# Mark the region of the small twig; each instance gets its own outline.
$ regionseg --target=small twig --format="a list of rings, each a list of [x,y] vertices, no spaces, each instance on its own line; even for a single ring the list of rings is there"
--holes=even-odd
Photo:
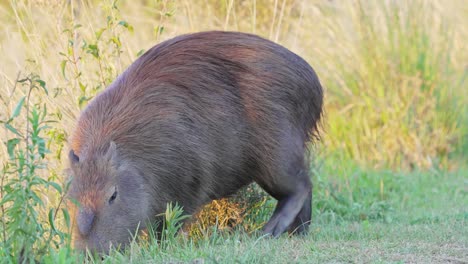
[[[62,194],[56,209],[54,213],[53,221],[54,220],[55,220],[57,216],[59,210],[61,206],[62,205],[66,195],[65,193],[67,192],[64,192],[64,194]]]
[[[107,85],[105,80],[104,73],[102,68],[103,68],[100,55],[99,55],[98,59],[97,57],[98,61],[99,69],[100,73],[101,81],[103,85],[103,87],[106,87]]]
[[[226,16],[225,23],[223,28],[225,29],[223,30],[227,30],[228,29],[230,14],[233,7],[234,1],[232,0],[230,1],[229,1],[226,12]]]
[[[275,0],[273,12],[273,16],[270,28],[269,37],[271,40],[273,36],[273,33],[276,17],[278,1],[279,0]]]
[[[19,71],[17,75],[16,79],[13,86],[13,89],[10,95],[9,94],[10,99],[13,95],[16,89],[21,73],[21,71]]]
[[[160,37],[162,33],[161,27],[162,28],[164,28],[163,21],[165,17],[165,13],[167,12],[167,7],[166,9],[167,3],[167,1],[163,1],[162,4],[163,4],[163,8],[162,9],[159,13],[160,14],[159,19],[158,31],[157,32],[156,41],[159,41]]]
[[[7,238],[6,229],[6,225],[4,217],[5,217],[5,205],[4,202],[1,206],[2,214],[1,218],[3,234],[3,242],[5,245]],[[6,173],[5,172],[5,166],[3,169],[0,188],[0,200],[3,200],[4,194],[4,181]]]
[[[30,76],[26,78],[29,82],[29,89],[28,94],[26,100],[26,112],[27,116],[29,115],[30,99],[31,93],[34,88],[34,84],[32,78],[29,78],[33,76]],[[26,131],[25,140],[26,150],[28,150],[29,141],[30,129],[30,122],[27,117],[26,120]],[[30,164],[30,155],[27,155],[27,163],[25,164]]]
[[[284,14],[286,1],[284,0],[283,1],[281,7],[281,8],[278,20],[275,38],[274,37],[275,42],[278,42],[280,32],[281,28],[281,26]]]

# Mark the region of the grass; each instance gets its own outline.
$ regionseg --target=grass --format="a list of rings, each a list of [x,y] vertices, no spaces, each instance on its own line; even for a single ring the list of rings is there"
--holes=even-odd
[[[191,237],[175,236],[177,210],[166,212],[169,218],[166,238],[160,243],[150,236],[123,253],[115,252],[102,261],[109,263],[119,262],[268,263],[379,262],[468,263],[467,218],[468,107],[467,76],[468,10],[464,0],[436,1],[382,1],[250,0],[198,1],[180,0],[99,1],[13,0],[0,2],[0,139],[1,189],[0,262],[36,261],[50,263],[99,262],[98,258],[89,258],[71,250],[68,233],[70,219],[62,199],[66,191],[67,141],[81,109],[144,51],[157,43],[183,33],[205,30],[235,30],[255,33],[282,44],[306,59],[317,71],[326,92],[322,142],[315,147],[312,170],[314,186],[313,223],[308,237],[282,237],[277,240],[262,237],[255,232],[269,217],[275,203],[256,187],[244,190],[235,198],[215,202],[204,209],[189,233]]]
[[[468,199],[466,176],[466,170],[450,173],[433,172],[395,173],[366,172],[357,170],[353,172],[361,187],[352,189],[354,194],[353,203],[360,204],[357,216],[354,207],[347,207],[343,210],[338,210],[332,206],[325,211],[319,203],[314,203],[314,221],[309,235],[304,237],[289,237],[285,235],[278,239],[271,239],[255,234],[248,234],[240,230],[232,232],[214,232],[198,240],[188,239],[182,236],[162,245],[152,244],[145,246],[134,244],[131,250],[125,254],[115,253],[103,260],[105,263],[122,262],[145,263],[149,262],[188,263],[345,263],[465,263],[468,259],[468,230],[467,226],[468,214],[466,206]],[[315,200],[327,199],[332,203],[343,203],[337,198],[327,198],[328,189],[316,189]],[[386,197],[382,201],[379,192],[380,186],[372,179],[380,178],[388,183]],[[375,202],[388,203],[386,209],[380,209],[380,217],[363,217],[364,214],[373,215]],[[353,194],[345,192],[349,197]],[[360,189],[357,195],[355,189]]]

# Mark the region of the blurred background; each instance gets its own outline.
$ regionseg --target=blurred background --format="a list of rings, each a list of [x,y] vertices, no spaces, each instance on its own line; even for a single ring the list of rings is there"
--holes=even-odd
[[[49,104],[49,113],[60,115],[61,123],[56,125],[67,137],[81,108],[99,91],[108,84],[145,50],[162,41],[184,33],[215,29],[249,32],[257,34],[284,45],[307,60],[317,72],[326,91],[325,119],[323,125],[323,154],[332,159],[351,160],[359,165],[380,168],[410,169],[417,167],[428,168],[442,166],[449,168],[467,152],[466,138],[468,122],[466,77],[467,73],[468,7],[464,1],[316,1],[312,0],[174,1],[103,1],[39,1],[2,1],[0,8],[1,33],[0,38],[2,64],[0,70],[2,119],[9,115],[22,92],[12,90],[18,73],[36,72],[46,83],[53,95],[42,99]]]
[[[141,54],[157,43],[181,34],[207,30],[228,30],[254,33],[281,44],[304,58],[316,71],[325,90],[325,113],[321,128],[322,140],[313,145],[311,173],[315,184],[314,219],[357,221],[375,219],[385,221],[398,218],[390,212],[400,207],[417,208],[414,196],[441,182],[449,183],[447,188],[439,191],[447,194],[447,203],[440,201],[442,207],[466,214],[466,208],[450,205],[456,194],[456,201],[466,201],[468,152],[468,6],[464,0],[436,1],[415,1],[260,0],[150,0],[118,1],[0,0],[0,13],[0,131],[0,162],[3,166],[2,177],[2,217],[4,242],[14,228],[6,224],[20,214],[5,213],[16,204],[8,195],[18,186],[31,186],[31,192],[16,194],[27,200],[32,197],[37,200],[29,209],[37,213],[37,222],[45,221],[44,231],[54,221],[67,222],[67,214],[53,209],[52,218],[48,208],[58,208],[66,188],[64,177],[67,164],[67,142],[81,109]],[[235,198],[215,202],[202,212],[195,233],[214,223],[232,227],[241,224],[246,230],[256,230],[268,217],[275,203],[252,185]],[[413,195],[405,186],[411,186],[420,191]],[[24,183],[11,181],[20,177]]]

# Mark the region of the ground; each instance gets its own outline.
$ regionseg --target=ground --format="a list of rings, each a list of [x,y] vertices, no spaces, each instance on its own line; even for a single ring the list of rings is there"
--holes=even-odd
[[[393,173],[389,172],[372,174],[368,179],[375,179],[377,174],[386,174],[382,179],[389,180],[391,176],[399,186],[387,185],[388,206],[380,212],[381,217],[372,218],[371,207],[363,208],[371,196],[356,195],[355,205],[360,214],[355,219],[352,213],[337,214],[338,210],[323,212],[314,205],[315,216],[309,235],[300,237],[284,235],[279,240],[239,231],[232,233],[215,232],[197,241],[189,240],[180,236],[161,245],[153,244],[148,246],[134,244],[126,254],[115,253],[105,259],[104,262],[122,262],[131,261],[135,263],[161,262],[168,263],[468,263],[468,230],[467,226],[468,214],[467,184],[466,171],[461,170],[453,173],[442,172],[424,173]],[[364,190],[372,189],[372,184],[368,183]]]

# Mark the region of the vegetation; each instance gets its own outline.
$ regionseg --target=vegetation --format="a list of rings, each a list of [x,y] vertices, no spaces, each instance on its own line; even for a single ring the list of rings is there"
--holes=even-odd
[[[46,263],[107,262],[219,262],[298,263],[350,262],[468,262],[467,196],[468,152],[468,101],[467,72],[468,10],[463,0],[437,1],[398,1],[232,0],[178,1],[172,0],[104,1],[12,0],[0,2],[0,128],[0,245],[0,262],[42,262]],[[314,185],[313,220],[310,235],[303,237],[282,237],[276,240],[263,237],[257,231],[271,214],[275,202],[255,186],[245,189],[236,197],[215,202],[205,208],[191,225],[184,228],[186,235],[176,233],[183,215],[176,205],[166,211],[165,232],[159,241],[152,232],[137,239],[126,252],[113,252],[102,260],[73,250],[70,245],[70,217],[64,204],[67,187],[67,141],[81,109],[144,51],[159,42],[184,33],[212,29],[251,32],[276,41],[304,57],[316,70],[326,90],[326,101],[321,143],[315,144],[311,164]]]

